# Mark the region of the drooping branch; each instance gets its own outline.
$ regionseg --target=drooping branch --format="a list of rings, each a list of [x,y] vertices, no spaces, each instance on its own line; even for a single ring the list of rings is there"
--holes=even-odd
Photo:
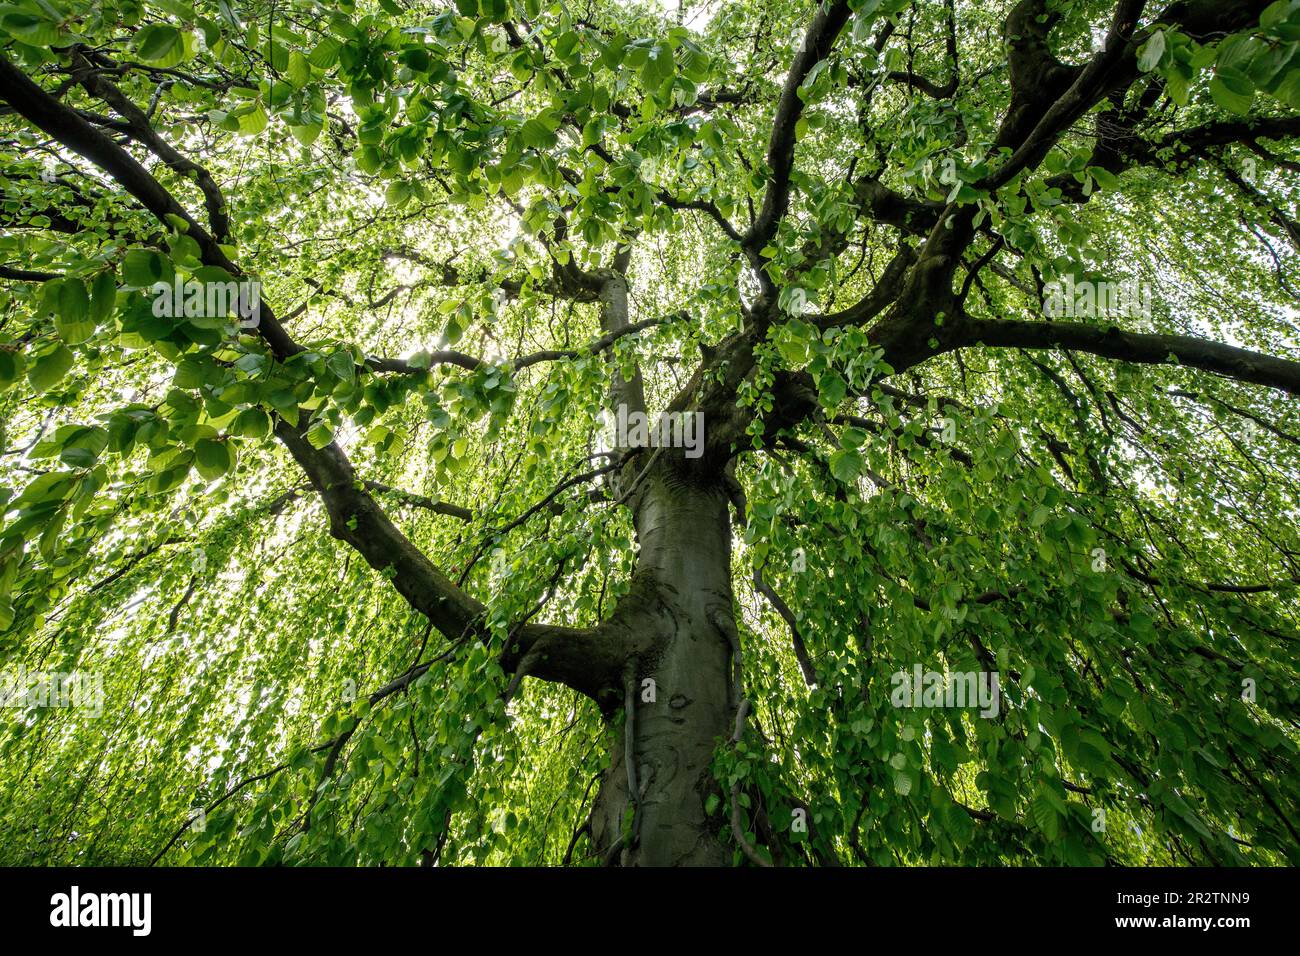
[[[583,348],[539,350],[509,361],[508,366],[515,371],[545,362],[577,358],[587,354],[601,354],[623,338],[686,316],[685,313],[676,313],[664,318],[652,318],[621,326],[593,340]],[[451,365],[473,371],[487,364],[483,359],[453,350],[441,350],[429,354],[423,361],[415,362],[411,360],[380,357],[367,357],[366,367],[377,373],[421,374],[429,368],[439,365]]]
[[[486,636],[485,607],[459,587],[425,556],[393,523],[355,476],[350,462],[334,442],[318,450],[308,440],[304,429],[279,419],[274,432],[304,470],[326,509],[332,536],[352,546],[374,570],[389,578],[397,591],[444,635],[454,640],[472,636]],[[621,668],[622,646],[609,628],[591,630],[529,624],[518,629],[502,657],[502,666],[509,672],[527,656],[530,677],[562,683],[596,699],[620,670],[611,668],[614,660]]]
[[[949,78],[941,84],[914,72],[910,60],[906,71],[889,71],[885,77],[892,82],[902,83],[936,100],[947,100],[955,95],[960,85],[956,28],[955,0],[945,0],[945,55],[948,62]]]
[[[731,240],[742,243],[744,237],[722,213],[714,203],[706,200],[684,200],[676,198],[666,191],[660,191],[657,198],[667,207],[677,210],[686,210],[702,212],[714,221]]]
[[[896,300],[901,290],[905,274],[915,261],[915,253],[911,246],[903,245],[887,265],[878,281],[868,293],[852,306],[836,313],[811,317],[811,321],[820,328],[825,329],[841,326],[861,325],[875,317]]]
[[[106,80],[75,46],[71,51],[73,74],[87,92],[108,104],[125,120],[128,134],[147,148],[174,172],[185,177],[191,176],[203,195],[210,229],[217,242],[226,242],[230,223],[222,192],[209,171],[180,153],[153,129],[145,112],[138,107],[115,86]]]
[[[236,277],[244,273],[230,260],[215,238],[203,228],[157,179],[125,150],[68,107],[54,98],[14,65],[7,55],[0,53],[0,97],[27,120],[67,148],[81,155],[103,170],[163,223],[169,223],[174,216],[186,224],[187,234],[198,243],[204,264],[220,267]],[[302,350],[279,323],[270,304],[262,301],[258,331],[282,361]]]
[[[22,282],[45,282],[63,277],[58,273],[54,273],[37,270],[30,270],[12,267],[5,265],[0,265],[0,278]]]
[[[485,608],[449,579],[393,523],[354,472],[351,463],[335,442],[317,450],[306,438],[306,421],[297,427],[277,417],[274,433],[305,473],[326,507],[332,535],[356,549],[373,569],[390,578],[395,589],[445,635],[454,640],[485,632]],[[177,217],[187,225],[187,234],[198,243],[204,264],[220,266],[232,275],[243,275],[215,240],[137,160],[76,113],[44,91],[0,53],[0,97],[35,126],[101,168],[164,224]],[[529,624],[518,631],[502,662],[508,667],[530,652],[541,659],[530,670],[531,676],[563,683],[593,697],[609,686],[608,667],[610,657],[622,660],[621,647],[614,649],[607,632]],[[269,303],[262,302],[258,332],[281,361],[303,351],[276,319]]]
[[[1191,336],[1123,331],[1117,327],[1074,323],[1009,320],[983,320],[964,323],[958,345],[1036,349],[1058,349],[1083,352],[1117,360],[1143,364],[1181,364],[1241,381],[1275,388],[1300,397],[1300,362],[1275,357],[1258,352]]]
[[[730,824],[733,836],[746,858],[756,865],[763,868],[772,868],[772,863],[762,857],[747,839],[742,823],[739,803],[740,791],[740,781],[738,780],[730,787]],[[746,718],[752,706],[749,699],[741,700],[736,714],[734,731],[728,743],[732,748],[737,747],[743,738]]]
[[[478,630],[484,607],[462,591],[398,530],[357,478],[349,461],[334,442],[318,450],[307,440],[305,428],[293,426],[280,418],[274,432],[306,474],[325,507],[329,518],[331,535],[351,545],[377,571],[390,577],[395,588],[443,634],[455,638]]]
[[[816,686],[816,672],[799,628],[797,620],[793,612],[781,597],[766,581],[761,567],[755,566],[752,579],[755,589],[765,597],[786,624],[790,632],[792,645],[798,665],[807,686],[812,687]]]
[[[473,520],[473,513],[468,509],[422,495],[416,494],[375,481],[367,480],[363,482],[366,490],[390,496],[400,504],[406,505],[468,522]],[[301,498],[309,490],[310,484],[292,488],[278,496],[267,508],[270,513],[277,514],[287,505]]]

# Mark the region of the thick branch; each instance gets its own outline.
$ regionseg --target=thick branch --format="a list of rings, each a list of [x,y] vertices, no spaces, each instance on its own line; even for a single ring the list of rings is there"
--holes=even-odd
[[[133,157],[74,111],[55,99],[13,64],[7,56],[0,54],[0,98],[36,127],[107,172],[129,193],[162,222],[167,223],[172,215],[186,222],[188,235],[198,243],[204,264],[221,267],[236,277],[243,274],[228,258],[214,237],[195,221],[184,207]],[[259,331],[279,358],[284,359],[302,350],[279,324],[267,302],[261,302]]]
[[[1276,388],[1300,397],[1300,363],[1192,336],[1130,332],[1115,327],[1072,323],[1007,320],[986,320],[968,322],[962,331],[958,346],[977,345],[1031,349],[1059,349],[1084,352],[1112,359],[1143,364],[1181,364],[1245,382]]]
[[[776,108],[766,158],[771,176],[759,215],[743,239],[746,249],[757,250],[765,247],[775,234],[780,220],[788,210],[790,198],[790,180],[793,167],[796,141],[796,126],[803,112],[804,103],[800,95],[800,89],[812,69],[827,56],[851,14],[847,0],[836,0],[819,8],[808,28],[800,49],[793,61]]]

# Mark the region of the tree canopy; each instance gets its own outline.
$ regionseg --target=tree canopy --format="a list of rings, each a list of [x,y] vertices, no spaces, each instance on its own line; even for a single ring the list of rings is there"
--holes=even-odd
[[[1264,864],[1297,863],[1300,502],[1300,0],[13,0],[0,5],[0,586],[0,863],[164,864]],[[994,675],[1001,698],[993,712],[897,698],[912,673]],[[698,446],[610,438],[617,411],[699,421]],[[53,688],[74,673],[96,705],[53,706]]]

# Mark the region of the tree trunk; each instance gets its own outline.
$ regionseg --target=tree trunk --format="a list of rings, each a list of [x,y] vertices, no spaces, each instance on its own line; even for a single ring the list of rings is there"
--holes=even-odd
[[[680,460],[651,469],[636,505],[636,522],[640,551],[634,586],[639,593],[653,595],[651,613],[643,618],[654,631],[653,650],[627,662],[624,719],[614,730],[612,753],[592,815],[592,840],[609,864],[658,866],[723,865],[730,855],[719,837],[722,814],[706,814],[706,800],[718,790],[709,768],[718,741],[730,732],[735,692],[729,670],[736,631],[730,577],[730,521],[727,496],[721,485],[688,473]],[[629,800],[629,782],[634,780],[638,793]],[[627,752],[632,753],[633,774],[628,773]]]

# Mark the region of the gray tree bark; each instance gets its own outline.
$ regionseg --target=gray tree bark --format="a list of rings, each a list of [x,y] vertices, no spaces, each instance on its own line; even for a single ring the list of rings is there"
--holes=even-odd
[[[606,863],[643,866],[723,865],[730,856],[719,836],[725,821],[720,812],[706,813],[708,795],[719,792],[709,767],[719,739],[728,736],[736,692],[731,675],[736,636],[731,578],[731,529],[727,497],[721,484],[702,479],[678,459],[665,459],[644,477],[636,505],[636,525],[641,549],[631,597],[641,603],[638,626],[651,630],[643,652],[630,656],[625,674],[623,720],[615,723],[610,759],[592,814],[592,841]],[[646,682],[654,681],[652,701]]]

